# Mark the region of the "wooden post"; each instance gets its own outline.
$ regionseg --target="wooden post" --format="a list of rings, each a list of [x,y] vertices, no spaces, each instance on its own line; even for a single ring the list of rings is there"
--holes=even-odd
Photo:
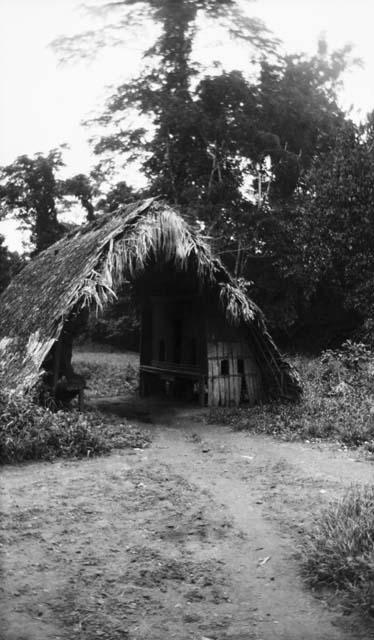
[[[79,389],[78,404],[79,411],[81,411],[81,413],[84,409],[84,389],[83,387]]]
[[[199,378],[199,402],[200,406],[204,407],[205,405],[205,376],[203,375],[202,374]]]
[[[56,343],[54,358],[53,369],[53,391],[54,397],[56,393],[60,370],[61,352],[62,347],[61,336]]]

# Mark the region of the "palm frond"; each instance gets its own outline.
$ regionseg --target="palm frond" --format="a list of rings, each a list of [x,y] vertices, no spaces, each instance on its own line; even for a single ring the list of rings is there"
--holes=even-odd
[[[113,213],[102,215],[91,224],[74,231],[34,258],[15,278],[0,298],[0,386],[23,390],[31,387],[39,377],[44,360],[59,337],[66,321],[74,309],[95,308],[97,312],[115,300],[119,288],[137,277],[147,269],[151,259],[172,264],[176,272],[193,269],[202,287],[214,291],[223,308],[227,321],[235,325],[243,324],[257,329],[264,347],[270,343],[261,311],[236,284],[220,261],[212,255],[210,247],[203,237],[189,225],[175,209],[153,198],[119,208]],[[276,347],[272,344],[272,354]]]

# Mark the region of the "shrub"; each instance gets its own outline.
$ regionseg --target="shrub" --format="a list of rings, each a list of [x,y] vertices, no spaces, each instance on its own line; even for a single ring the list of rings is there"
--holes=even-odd
[[[125,365],[121,362],[114,361],[110,358],[98,358],[98,362],[92,361],[84,361],[80,354],[76,359],[76,371],[85,378],[87,385],[87,395],[92,396],[115,396],[134,393],[137,389],[139,385],[139,368],[130,363]]]
[[[55,413],[49,409],[37,406],[30,397],[11,396],[7,398],[3,394],[0,398],[0,463],[16,462],[42,459],[47,460],[57,457],[80,457],[104,453],[109,450],[107,443],[93,429],[92,420],[89,416],[74,411],[70,412],[59,411]]]
[[[101,344],[108,344],[120,349],[138,349],[139,345],[139,332],[140,324],[136,308],[134,305],[131,293],[126,289],[119,292],[117,300],[113,304],[108,306],[100,317],[96,317],[91,315],[87,324],[86,335],[86,339]]]
[[[214,409],[210,411],[209,421],[229,424],[235,429],[243,429],[280,436],[286,439],[334,439],[348,446],[364,446],[368,453],[374,452],[374,358],[372,352],[364,345],[347,341],[340,350],[324,352],[320,358],[311,359],[299,357],[294,358],[294,364],[298,369],[304,384],[304,395],[300,402],[295,404],[278,402],[250,409],[243,407],[232,409]]]
[[[302,547],[302,554],[303,572],[308,582],[314,587],[328,586],[340,592],[343,596],[343,603],[347,609],[359,609],[374,616],[374,486],[369,486],[362,488],[351,488],[341,500],[328,506],[315,521],[312,529],[306,533]]]
[[[323,352],[320,360],[320,367],[322,379],[330,390],[342,383],[350,385],[357,390],[363,388],[369,391],[368,384],[372,376],[371,370],[373,361],[373,353],[364,343],[357,343],[347,340],[340,349],[332,350],[327,350]]]
[[[105,440],[111,447],[120,449],[125,448],[143,448],[149,445],[151,441],[149,432],[138,429],[132,425],[118,421],[115,416],[109,417],[109,416],[105,418],[105,422],[101,429],[101,433]]]
[[[33,460],[49,460],[59,457],[87,457],[107,453],[113,448],[138,446],[142,447],[149,441],[149,437],[127,424],[110,424],[100,414],[92,413],[81,413],[77,411],[60,411],[54,412],[47,408],[39,406],[29,397],[12,396],[8,397],[0,393],[0,464]]]

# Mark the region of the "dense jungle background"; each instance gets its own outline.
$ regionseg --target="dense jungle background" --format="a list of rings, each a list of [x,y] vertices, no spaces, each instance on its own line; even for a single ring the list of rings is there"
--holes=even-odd
[[[113,30],[140,29],[145,20],[152,21],[158,35],[143,56],[143,67],[135,79],[112,90],[102,110],[87,124],[92,130],[92,147],[98,162],[88,176],[81,174],[61,179],[64,147],[30,157],[25,154],[0,170],[0,217],[16,217],[31,236],[24,255],[11,254],[0,238],[0,286],[2,290],[29,256],[43,250],[79,222],[88,221],[134,199],[156,194],[174,204],[212,240],[216,252],[263,309],[275,337],[286,349],[312,351],[337,346],[347,338],[371,341],[374,261],[373,215],[374,181],[374,116],[369,113],[364,123],[356,124],[339,105],[339,89],[343,72],[358,63],[349,45],[333,52],[322,38],[314,56],[284,54],[279,40],[258,20],[243,14],[236,0],[149,0],[143,3],[127,0],[118,3],[104,2],[99,6],[107,24],[100,32],[60,39],[54,43],[57,54],[66,62],[112,43]],[[138,323],[125,293],[107,315],[89,324],[88,337],[127,348],[136,348]],[[197,59],[195,41],[213,28],[224,28],[231,37],[242,40],[248,61],[247,71],[225,71],[218,61]],[[141,191],[121,180],[121,168],[132,163],[147,181]]]

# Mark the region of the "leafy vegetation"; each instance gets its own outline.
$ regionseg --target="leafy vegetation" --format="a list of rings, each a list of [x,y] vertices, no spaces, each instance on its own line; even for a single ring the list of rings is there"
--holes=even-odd
[[[101,352],[76,351],[74,355],[74,366],[77,372],[85,378],[87,385],[87,394],[90,396],[105,396],[109,397],[134,393],[138,389],[139,381],[139,372],[138,357],[136,353],[132,359],[128,354],[123,354],[107,352],[104,350]]]
[[[307,440],[330,439],[351,447],[362,446],[368,454],[374,453],[374,393],[373,388],[374,366],[374,355],[365,345],[348,341],[338,350],[328,350],[319,358],[312,359],[304,357],[296,357],[293,362],[298,368],[305,386],[303,399],[297,404],[283,404],[275,403],[249,409],[243,407],[235,408],[211,408],[209,421],[229,424],[236,430],[246,430],[274,435],[288,440],[301,439]]]
[[[349,45],[332,52],[322,38],[315,55],[284,55],[272,33],[234,0],[159,0],[110,2],[102,0],[90,11],[106,18],[98,28],[77,36],[58,39],[56,45],[64,59],[95,53],[101,47],[126,38],[134,25],[154,23],[156,40],[144,53],[144,64],[138,76],[119,85],[108,98],[104,112],[91,122],[94,134],[92,139],[99,162],[89,176],[79,174],[63,181],[56,177],[62,164],[61,149],[31,158],[23,155],[0,171],[0,197],[3,214],[15,215],[30,231],[35,252],[42,250],[67,230],[58,216],[59,207],[79,203],[91,221],[98,210],[113,211],[120,204],[145,195],[159,195],[178,206],[213,238],[216,250],[234,274],[252,284],[251,295],[265,311],[273,331],[286,340],[305,347],[306,333],[318,349],[341,342],[363,326],[362,335],[371,340],[371,316],[374,266],[372,229],[373,195],[373,130],[372,116],[361,126],[356,126],[339,106],[338,93],[343,72],[355,63]],[[196,42],[203,27],[214,23],[247,47],[247,68],[226,70],[218,63],[207,68],[196,58]],[[128,323],[128,301],[115,307],[111,315],[91,330],[115,343],[118,329]],[[148,182],[146,188],[138,192],[118,177],[134,160]]]
[[[136,161],[148,183],[142,194],[161,195],[197,221],[214,238],[216,249],[235,275],[253,283],[251,294],[265,311],[273,329],[290,341],[296,336],[304,347],[306,334],[315,336],[316,346],[324,348],[331,338],[337,344],[368,319],[370,276],[372,271],[370,236],[361,231],[370,223],[372,146],[368,129],[356,127],[339,106],[338,93],[343,72],[358,61],[353,59],[350,46],[331,52],[322,38],[315,55],[284,55],[271,31],[234,0],[181,0],[177,4],[172,0],[123,0],[115,4],[102,0],[93,11],[108,18],[105,25],[80,36],[60,38],[56,44],[64,60],[96,53],[98,49],[126,36],[134,25],[153,22],[159,30],[154,43],[144,53],[144,65],[138,76],[119,85],[109,98],[102,114],[92,121],[94,150],[100,159],[95,178],[108,181],[112,168],[121,168]],[[218,63],[207,68],[197,59],[195,47],[202,25],[214,23],[247,47],[247,68],[226,70]],[[99,202],[106,210],[136,194],[122,181]]]
[[[336,90],[341,73],[350,62],[349,46],[330,55],[325,43],[321,43],[318,53],[310,59],[303,55],[282,57],[270,32],[256,19],[241,15],[237,3],[230,0],[193,2],[186,0],[179,2],[151,0],[147,3],[127,2],[118,3],[133,17],[152,18],[162,31],[153,46],[144,53],[144,68],[138,77],[120,86],[108,100],[105,111],[95,122],[110,133],[96,137],[95,152],[101,157],[118,158],[120,163],[137,158],[148,181],[148,191],[180,205],[194,217],[203,221],[216,238],[228,238],[219,242],[220,249],[231,255],[237,276],[243,276],[248,258],[262,246],[261,218],[269,212],[269,205],[292,194],[302,168],[308,167],[317,150],[321,152],[332,148],[337,130],[344,121],[344,115],[337,105]],[[194,58],[194,47],[202,12],[208,18],[220,21],[224,15],[228,30],[239,38],[246,41],[248,48],[248,74],[238,70],[226,72],[219,66],[208,74]],[[129,118],[134,111],[142,116],[136,127],[129,126]],[[253,196],[249,198],[245,184],[254,180]],[[103,2],[103,10],[109,11],[111,4]],[[256,77],[255,62],[261,70]]]
[[[33,158],[26,155],[20,156],[11,164],[1,168],[0,176],[1,180],[0,197],[3,210],[3,215],[11,211],[31,233],[31,242],[37,252],[42,250],[60,238],[64,229],[57,219],[57,212],[56,201],[58,196],[59,188],[56,172],[63,164],[60,150],[53,150],[47,155],[38,154]]]
[[[14,252],[10,252],[4,243],[4,237],[0,234],[0,293],[6,288],[10,281],[13,276],[22,268],[23,264],[23,259],[19,254]]]
[[[89,412],[81,413],[75,410],[54,412],[48,408],[37,406],[31,397],[9,396],[0,394],[0,460],[1,464],[37,460],[51,460],[55,458],[75,457],[80,458],[106,454],[113,448],[136,447],[144,447],[149,441],[148,435],[136,429],[129,424],[120,423],[114,418],[109,419],[95,413]]]
[[[111,212],[122,203],[144,195],[159,195],[180,207],[212,236],[217,251],[235,275],[252,283],[251,296],[264,309],[273,331],[291,344],[297,338],[302,349],[312,338],[317,348],[340,343],[359,329],[368,341],[373,333],[371,319],[374,265],[373,212],[374,187],[373,116],[357,127],[339,106],[338,93],[343,72],[355,63],[349,45],[332,52],[322,39],[315,55],[282,55],[278,41],[260,21],[241,11],[236,0],[160,0],[107,2],[103,0],[90,10],[106,16],[105,25],[82,35],[59,39],[57,45],[65,58],[86,55],[111,42],[111,37],[126,38],[133,25],[152,22],[158,28],[155,41],[144,53],[144,65],[138,76],[122,84],[109,96],[103,113],[90,123],[94,126],[93,145],[100,162],[88,177],[82,173],[62,181],[56,176],[63,163],[60,149],[30,157],[24,155],[0,170],[1,215],[15,215],[31,232],[33,248],[37,253],[62,235],[66,229],[57,215],[60,204],[67,208],[71,199],[82,206],[91,221],[98,209]],[[225,71],[219,63],[208,68],[196,59],[195,44],[204,23],[214,22],[247,46],[248,63],[246,69]],[[115,344],[117,332],[128,322],[129,304],[123,300],[100,324],[92,325],[92,332]],[[111,173],[110,166],[121,170],[135,160],[147,181],[147,187],[139,192]]]
[[[313,528],[304,534],[302,549],[303,568],[304,574],[309,584],[314,587],[331,587],[343,596],[343,603],[348,610],[360,610],[374,617],[374,486],[352,487],[340,501],[331,504],[315,519]]]
[[[91,341],[99,344],[110,345],[121,350],[126,349],[135,351],[139,348],[140,326],[139,314],[131,296],[131,292],[127,283],[127,291],[125,286],[117,295],[117,299],[98,316],[91,315],[88,322],[87,329],[87,336]],[[126,390],[126,384],[122,386]],[[105,377],[105,371],[102,376]]]
[[[95,218],[94,211],[93,198],[96,193],[96,187],[93,179],[82,174],[77,175],[64,180],[59,177],[59,171],[64,165],[62,154],[62,149],[55,149],[46,154],[37,153],[32,157],[25,155],[20,156],[11,164],[0,167],[0,217],[13,216],[21,223],[22,227],[30,232],[30,241],[33,253],[38,253],[57,241],[68,230],[68,226],[61,222],[59,214],[61,206],[67,211],[74,204],[80,203],[86,214],[87,221],[91,221]]]
[[[358,325],[371,317],[374,273],[373,206],[374,192],[373,169],[374,163],[373,146],[374,132],[372,115],[365,124],[359,127],[347,122],[339,131],[333,147],[325,153],[316,155],[310,167],[300,178],[297,189],[287,203],[288,212],[281,216],[277,234],[273,239],[274,265],[278,266],[281,281],[288,280],[291,291],[293,283],[294,306],[298,304],[305,322],[314,310],[323,308],[324,322],[336,330],[343,317],[350,317],[351,326]]]

